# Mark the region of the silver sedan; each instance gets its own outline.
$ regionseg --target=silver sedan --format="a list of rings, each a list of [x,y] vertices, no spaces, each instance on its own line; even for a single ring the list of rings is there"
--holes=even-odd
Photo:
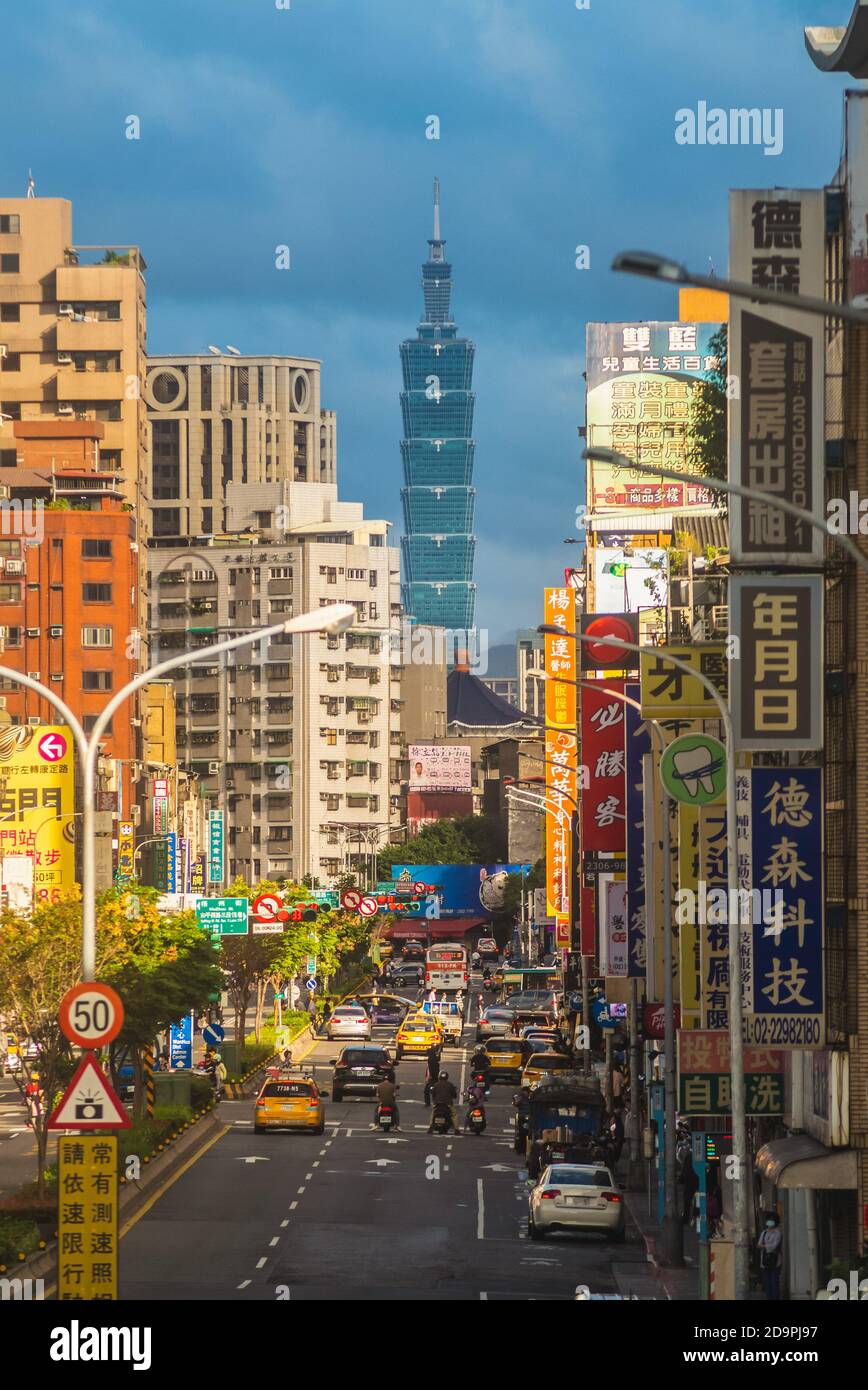
[[[623,1199],[609,1169],[599,1164],[554,1164],[546,1167],[529,1195],[528,1233],[533,1240],[540,1240],[553,1231],[596,1231],[616,1242],[624,1242],[626,1231]]]
[[[476,1028],[476,1041],[484,1041],[494,1037],[504,1037],[511,1033],[514,1019],[514,1014],[512,1010],[499,1006],[490,1006],[480,1014]]]
[[[349,1038],[356,1038],[371,1040],[372,1034],[371,1018],[363,1007],[356,1006],[339,1005],[329,1017],[327,1035],[330,1040]]]

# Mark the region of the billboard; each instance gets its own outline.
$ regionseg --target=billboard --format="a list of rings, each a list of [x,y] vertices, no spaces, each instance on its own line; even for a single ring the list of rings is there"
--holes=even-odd
[[[730,631],[738,640],[732,695],[732,715],[737,750],[814,750],[823,747],[822,686],[823,656],[822,600],[823,575],[761,576],[736,575],[730,578]]]
[[[36,905],[53,903],[75,886],[74,826],[74,766],[72,738],[66,726],[40,726],[10,725],[0,728],[0,776],[4,789],[0,795],[0,854],[3,858],[28,857],[33,861],[33,901]]]
[[[545,623],[560,628],[560,633],[546,634],[544,640],[544,669],[548,676],[545,688],[546,731],[545,736],[545,782],[547,806],[545,810],[546,842],[546,885],[548,914],[560,919],[557,936],[558,944],[564,944],[566,932],[562,919],[572,922],[573,915],[571,899],[573,851],[572,829],[577,787],[577,754],[576,697],[577,659],[575,591],[568,587],[546,588],[544,596]]]
[[[817,1048],[825,1046],[824,939],[823,848],[823,776],[820,767],[759,768],[737,773],[738,855],[747,882],[754,888],[751,917],[749,969],[746,976],[745,1044],[779,1048]]]
[[[825,390],[824,323],[821,317],[787,309],[732,300],[727,370],[738,389],[730,394],[728,416],[728,471],[730,480],[779,497],[809,511],[824,514],[824,394]],[[730,191],[730,276],[736,280],[796,295],[824,298],[825,191],[777,189]],[[729,505],[732,562],[766,565],[822,562],[824,543],[822,532],[764,503],[745,498],[734,498]]]
[[[503,908],[504,894],[508,876],[530,871],[530,864],[459,865],[455,864],[397,864],[392,865],[393,880],[403,877],[427,884],[433,891],[429,896],[438,898],[438,903],[426,910],[426,916],[435,916],[435,908],[440,918],[475,918],[496,916]]]
[[[640,609],[666,607],[668,584],[667,552],[661,548],[634,550],[628,555],[624,547],[609,547],[598,545],[590,552],[593,564],[594,602],[599,612],[636,612]]]
[[[703,676],[724,696],[727,690],[728,664],[723,643],[697,643],[690,645],[674,645],[649,648],[640,655],[641,698],[643,718],[684,720],[707,717],[719,717],[718,705],[703,683],[666,660],[667,654],[690,666],[698,675]]]
[[[636,708],[627,704],[625,711],[626,821],[627,951],[629,977],[644,979],[646,971],[646,889],[644,837],[645,816],[643,802],[643,757],[651,751],[650,733]],[[628,683],[625,688],[625,694],[639,700],[639,683]]]
[[[608,447],[642,463],[678,469],[686,466],[690,432],[691,398],[698,382],[719,365],[710,345],[718,324],[650,322],[642,323],[591,323],[586,326],[587,446]],[[591,511],[685,510],[710,507],[713,497],[707,488],[691,483],[679,483],[615,465],[588,461],[587,503]]]
[[[470,745],[411,744],[408,749],[409,767],[409,790],[416,791],[468,792],[472,790],[472,766]]]

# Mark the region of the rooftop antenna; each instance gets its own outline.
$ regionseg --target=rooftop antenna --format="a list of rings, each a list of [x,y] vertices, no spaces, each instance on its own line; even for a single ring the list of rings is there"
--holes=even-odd
[[[440,230],[440,187],[439,178],[435,177],[434,182],[434,241],[441,241]]]

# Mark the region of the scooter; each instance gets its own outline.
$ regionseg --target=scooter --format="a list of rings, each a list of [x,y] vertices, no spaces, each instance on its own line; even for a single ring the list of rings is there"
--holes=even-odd
[[[482,1105],[477,1102],[468,1112],[465,1127],[472,1133],[476,1135],[482,1134],[486,1127],[486,1118],[484,1109]]]
[[[378,1123],[380,1130],[386,1133],[390,1132],[395,1125],[395,1119],[396,1119],[394,1107],[387,1105],[380,1105],[378,1111]]]
[[[452,1120],[449,1107],[444,1105],[435,1105],[433,1111],[431,1125],[432,1129],[435,1134],[447,1134],[452,1126]]]

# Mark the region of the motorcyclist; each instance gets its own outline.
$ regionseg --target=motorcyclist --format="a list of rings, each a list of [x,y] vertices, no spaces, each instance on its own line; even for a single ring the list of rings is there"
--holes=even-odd
[[[424,1093],[424,1101],[426,1106],[430,1105],[431,1090],[438,1079],[440,1071],[440,1049],[437,1045],[432,1043],[427,1054],[427,1070]]]
[[[486,1116],[483,1102],[485,1093],[482,1087],[476,1083],[472,1083],[467,1090],[468,1111],[465,1118],[464,1129],[468,1130],[470,1126],[470,1115],[475,1110],[481,1111],[482,1119],[482,1129],[486,1129]]]
[[[455,1103],[458,1097],[457,1089],[449,1079],[447,1071],[441,1071],[437,1080],[431,1088],[431,1099],[433,1108],[442,1107],[448,1111],[450,1127],[457,1135],[458,1131],[455,1113]],[[433,1125],[434,1113],[432,1109],[432,1120],[428,1132],[433,1134]]]
[[[471,955],[471,965],[474,970],[478,969],[481,963],[481,957],[478,950],[474,950]]]
[[[391,1107],[394,1113],[395,1121],[394,1126],[396,1130],[400,1129],[400,1118],[397,1103],[397,1086],[389,1080],[382,1080],[377,1087],[377,1104],[375,1108],[374,1121],[370,1128],[376,1129],[379,1125],[380,1110],[382,1106]]]
[[[483,1085],[486,1095],[490,1090],[490,1060],[482,1044],[478,1044],[472,1057],[470,1065],[472,1074],[482,1073],[483,1079]]]

